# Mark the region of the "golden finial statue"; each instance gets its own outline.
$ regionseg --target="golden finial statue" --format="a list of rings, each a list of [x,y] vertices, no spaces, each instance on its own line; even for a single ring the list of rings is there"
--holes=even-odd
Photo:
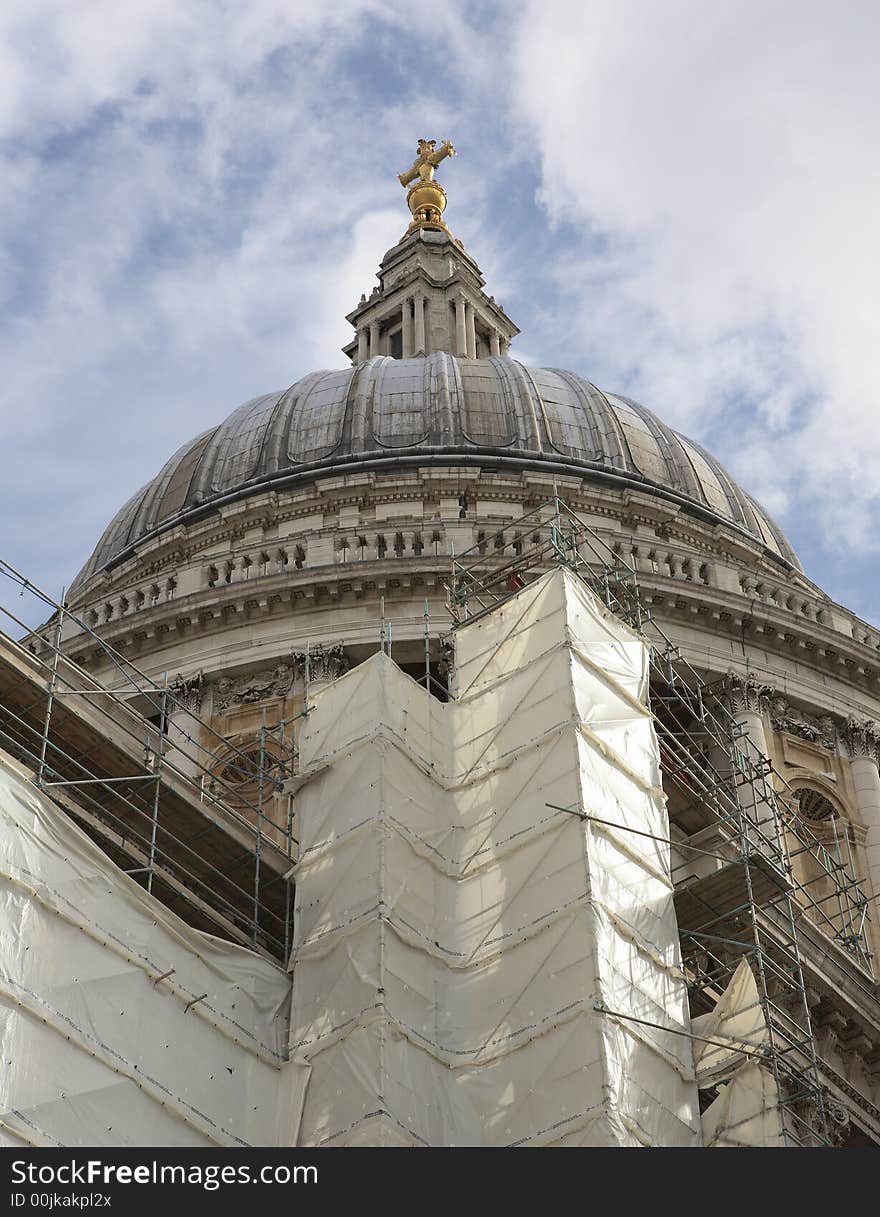
[[[438,149],[435,140],[418,139],[418,155],[411,168],[398,176],[401,186],[408,187],[407,200],[413,219],[403,239],[410,235],[419,228],[438,228],[448,232],[442,216],[447,200],[445,189],[434,178],[435,169],[444,159],[455,155],[455,150],[450,141],[444,140]]]

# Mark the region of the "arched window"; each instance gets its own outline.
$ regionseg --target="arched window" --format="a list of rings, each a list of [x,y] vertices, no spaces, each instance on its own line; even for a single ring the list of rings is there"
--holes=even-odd
[[[259,736],[239,736],[229,741],[228,751],[213,767],[209,787],[211,794],[255,827],[261,821],[262,834],[284,849],[287,832],[287,799],[280,786],[294,772],[293,753],[286,749],[283,755],[274,733],[261,745]]]
[[[803,819],[817,824],[831,820],[839,815],[839,811],[826,795],[817,790],[805,787],[795,791],[799,814]]]
[[[804,907],[807,918],[832,938],[848,946],[852,938],[857,911],[852,908],[851,878],[854,873],[848,818],[835,792],[821,790],[818,780],[805,784],[792,784],[796,812],[804,827],[799,841],[789,842],[797,900]]]

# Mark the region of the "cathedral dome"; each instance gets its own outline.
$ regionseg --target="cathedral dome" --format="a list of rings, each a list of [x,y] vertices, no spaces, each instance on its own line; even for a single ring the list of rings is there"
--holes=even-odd
[[[526,366],[507,356],[473,359],[437,352],[426,357],[397,359],[378,355],[345,370],[312,372],[284,391],[259,396],[237,408],[224,422],[182,445],[156,476],[120,509],[102,536],[92,556],[74,583],[74,590],[95,573],[126,558],[141,541],[251,493],[356,467],[398,468],[429,463],[475,465],[490,468],[541,468],[621,488],[635,488],[671,501],[684,510],[743,532],[784,562],[800,570],[797,557],[778,526],[705,449],[666,426],[653,413],[630,399],[601,390],[574,372]]]

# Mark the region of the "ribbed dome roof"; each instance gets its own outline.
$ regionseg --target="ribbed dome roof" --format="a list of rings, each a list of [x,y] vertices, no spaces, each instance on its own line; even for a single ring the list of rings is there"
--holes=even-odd
[[[653,413],[629,399],[602,391],[571,371],[527,367],[508,357],[474,360],[440,353],[404,361],[381,356],[345,370],[313,372],[286,390],[257,397],[236,409],[223,423],[181,446],[152,481],[134,495],[115,516],[74,584],[74,589],[93,573],[118,560],[144,538],[203,512],[223,499],[245,495],[271,482],[302,478],[356,464],[419,464],[433,459],[495,465],[541,465],[620,485],[629,483],[671,499],[700,514],[739,528],[799,570],[798,559],[780,529],[707,451],[665,426]]]

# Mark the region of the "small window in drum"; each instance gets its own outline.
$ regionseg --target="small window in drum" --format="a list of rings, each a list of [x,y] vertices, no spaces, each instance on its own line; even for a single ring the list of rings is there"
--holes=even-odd
[[[402,330],[397,330],[389,335],[389,352],[391,356],[396,359],[402,359],[403,355],[402,344]]]

